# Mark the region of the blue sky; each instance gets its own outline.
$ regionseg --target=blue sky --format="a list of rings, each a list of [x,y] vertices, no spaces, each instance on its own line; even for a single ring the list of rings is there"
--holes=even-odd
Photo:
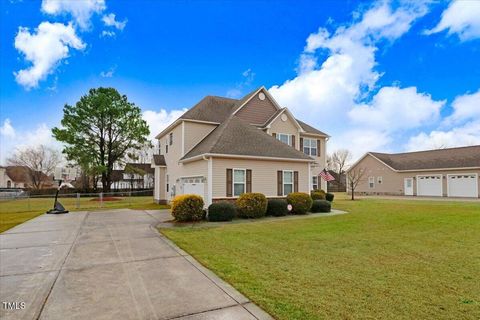
[[[64,103],[73,104],[92,87],[113,86],[141,107],[154,135],[189,107],[206,95],[240,97],[263,84],[282,105],[288,107],[301,119],[330,134],[329,151],[349,147],[357,156],[368,150],[393,152],[480,143],[480,2],[474,1],[372,1],[324,1],[276,2],[274,6],[270,1],[112,1],[104,0],[68,1],[56,0],[30,1],[1,0],[0,114],[1,162],[17,147],[41,143],[61,148],[50,136],[50,128],[59,124]]]

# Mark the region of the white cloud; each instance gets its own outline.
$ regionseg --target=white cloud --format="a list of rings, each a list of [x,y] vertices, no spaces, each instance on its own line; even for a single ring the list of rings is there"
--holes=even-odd
[[[67,14],[71,15],[74,19],[76,23],[80,28],[85,29],[89,28],[91,16],[95,13],[99,13],[106,9],[105,0],[43,0],[41,8],[43,12],[53,15]]]
[[[128,20],[126,19],[125,19],[122,21],[120,21],[116,20],[116,15],[113,13],[109,13],[111,14],[105,15],[102,18],[102,20],[106,26],[110,26],[114,27],[119,30],[123,30],[124,29],[126,25]]]
[[[105,78],[109,78],[113,77],[114,74],[116,70],[117,66],[116,65],[110,68],[110,69],[106,71],[102,71],[100,74],[100,76]]]
[[[158,112],[151,110],[147,110],[143,112],[142,116],[149,126],[150,130],[150,140],[154,140],[156,135],[158,134],[168,126],[172,123],[184,113],[188,110],[187,109],[177,110],[173,110],[169,111],[162,109]]]
[[[477,38],[480,38],[480,1],[470,0],[472,1],[452,1],[446,10],[442,14],[441,20],[433,29],[425,31],[427,35],[443,31],[448,30],[448,35],[457,34],[461,41],[465,41]]]
[[[115,37],[116,33],[113,31],[109,31],[103,30],[100,36],[103,37]]]
[[[11,124],[11,120],[8,118],[6,119],[5,119],[3,124],[0,128],[0,134],[5,137],[8,138],[14,138],[16,133],[15,134],[15,130]]]
[[[412,121],[409,126],[419,125],[429,116],[436,116],[443,103],[434,101],[426,94],[418,93],[416,88],[403,88],[395,87],[377,88],[378,81],[382,74],[377,69],[376,52],[382,43],[394,41],[410,30],[414,22],[428,12],[428,7],[422,2],[403,2],[393,8],[388,1],[379,2],[359,16],[356,22],[338,27],[334,32],[330,32],[325,28],[321,28],[307,38],[304,50],[300,57],[296,77],[279,85],[274,86],[269,90],[281,105],[288,107],[300,118],[332,134],[331,144],[344,148],[368,150],[374,148],[385,148],[393,139],[386,133],[391,131],[386,123],[395,118],[395,113],[406,113],[415,108],[405,102],[422,103],[423,109],[418,115],[403,115],[403,119]],[[375,117],[379,123],[380,128],[371,131],[373,121],[368,116]],[[368,98],[378,89],[378,93],[368,103]],[[363,136],[358,136],[358,132],[369,132]],[[353,129],[344,131],[350,123]],[[319,62],[319,56],[326,56],[324,60]],[[392,97],[399,101],[389,101]],[[399,124],[396,129],[402,129]]]
[[[81,50],[85,48],[85,45],[77,35],[71,24],[67,25],[59,23],[42,22],[34,32],[30,33],[29,28],[20,27],[15,39],[15,48],[23,54],[26,61],[32,62],[32,66],[14,73],[17,83],[24,86],[27,90],[38,86],[39,81],[44,80],[48,74],[52,73],[59,62],[68,57],[70,48]]]
[[[446,124],[453,123],[458,123],[462,121],[466,121],[474,119],[478,119],[480,122],[480,89],[475,93],[471,94],[467,94],[460,96],[456,97],[452,104],[453,110],[454,110],[451,116],[446,119]]]
[[[390,132],[418,127],[426,123],[431,123],[439,118],[440,111],[446,101],[434,101],[428,94],[418,93],[415,87],[404,88],[392,87],[382,87],[379,91],[373,98],[371,103],[359,105],[349,111],[349,115],[353,122],[368,126],[370,126]]]
[[[434,149],[452,147],[474,145],[480,145],[480,120],[476,120],[468,123],[462,126],[456,127],[449,130],[435,130],[428,133],[423,132],[410,138],[405,148],[407,150],[412,151]]]
[[[51,128],[44,123],[42,123],[33,128],[27,130],[15,129],[9,119],[5,119],[0,131],[0,163],[5,164],[7,158],[11,156],[16,149],[23,149],[27,147],[33,147],[41,144],[60,151],[62,149],[62,145],[52,137]]]

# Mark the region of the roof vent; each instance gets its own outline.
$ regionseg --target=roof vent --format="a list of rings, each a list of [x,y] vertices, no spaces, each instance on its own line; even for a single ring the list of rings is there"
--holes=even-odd
[[[263,101],[264,99],[265,101],[265,94],[262,92],[261,91],[258,95],[258,98]]]

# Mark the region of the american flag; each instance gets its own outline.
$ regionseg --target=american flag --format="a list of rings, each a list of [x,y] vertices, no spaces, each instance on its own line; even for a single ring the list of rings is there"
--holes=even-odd
[[[332,181],[336,179],[325,169],[321,171],[319,175],[321,177],[326,181]]]

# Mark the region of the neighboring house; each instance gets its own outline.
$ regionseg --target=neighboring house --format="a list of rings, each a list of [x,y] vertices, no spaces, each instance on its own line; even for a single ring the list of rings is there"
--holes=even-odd
[[[21,166],[9,166],[5,167],[0,167],[0,188],[31,188],[32,184],[30,183],[29,170],[31,170],[27,167]],[[43,173],[40,173],[39,176],[41,180],[41,188],[52,188],[55,184],[52,177],[50,177]]]
[[[361,168],[365,169],[365,174],[355,190],[356,193],[363,194],[394,195],[460,197],[479,197],[480,183],[479,179],[480,171],[480,146],[473,146],[425,151],[393,154],[369,152],[357,161],[349,170]]]
[[[325,181],[320,181],[318,175],[326,166],[326,143],[328,135],[295,118],[287,108],[281,108],[263,86],[239,100],[213,96],[207,96],[180,117],[157,136],[160,154],[153,157],[152,166],[155,170],[155,184],[154,199],[159,202],[166,202],[172,199],[175,195],[192,193],[201,195],[207,205],[214,201],[234,199],[244,192],[260,192],[269,197],[283,197],[294,191],[307,192],[315,188],[327,189]]]
[[[154,175],[155,171],[150,164],[146,163],[126,163],[124,170],[112,170],[112,184],[111,189],[119,190],[121,189],[125,190],[126,189],[150,189],[154,187]]]

